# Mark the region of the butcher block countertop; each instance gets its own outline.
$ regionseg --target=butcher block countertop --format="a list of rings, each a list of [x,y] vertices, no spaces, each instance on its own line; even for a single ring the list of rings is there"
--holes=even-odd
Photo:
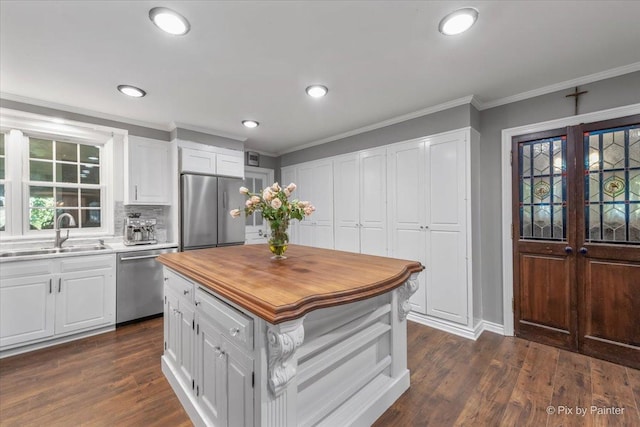
[[[414,273],[420,272],[424,268],[419,262],[293,245],[289,245],[285,260],[273,260],[267,244],[204,249],[160,255],[157,260],[168,267],[265,320],[270,323],[275,324],[299,318],[312,310],[344,304],[373,297],[387,292],[403,284]]]

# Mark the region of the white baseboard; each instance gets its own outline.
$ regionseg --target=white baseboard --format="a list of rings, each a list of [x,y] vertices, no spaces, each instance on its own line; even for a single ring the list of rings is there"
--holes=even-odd
[[[411,311],[407,317],[408,320],[412,321],[444,331],[465,338],[475,340],[476,338],[474,329],[447,321],[431,317]]]
[[[476,341],[484,331],[487,331],[499,334],[504,335],[504,330],[503,325],[498,324],[484,320],[479,321],[474,328],[457,324],[444,320],[438,319],[411,311],[408,316],[407,319],[427,326],[465,338]]]
[[[491,332],[502,335],[505,335],[504,329],[503,325],[492,322],[486,321],[487,320],[483,320],[480,323],[484,324],[482,330]]]
[[[108,326],[79,333],[58,338],[48,339],[42,341],[27,345],[20,346],[1,351],[0,352],[0,359],[48,347],[96,335],[116,330],[115,329],[115,325]]]

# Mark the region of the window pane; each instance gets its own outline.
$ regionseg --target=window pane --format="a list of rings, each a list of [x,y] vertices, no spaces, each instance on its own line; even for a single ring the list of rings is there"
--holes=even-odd
[[[99,160],[100,154],[99,148],[95,146],[84,145],[80,145],[80,162],[85,163],[99,164]]]
[[[46,159],[53,160],[53,144],[51,140],[46,140],[34,138],[29,138],[29,154],[30,158],[42,159]]]
[[[53,187],[30,186],[30,190],[29,207],[48,208],[53,208],[54,206]]]
[[[78,166],[74,164],[70,164],[56,163],[56,182],[77,183],[78,181],[78,177],[77,173],[78,169]]]
[[[30,208],[30,230],[54,229],[54,209],[50,209]]]
[[[100,184],[100,169],[98,166],[84,165],[81,168],[80,180],[82,184]]]
[[[5,134],[0,134],[0,156],[4,156],[5,154]]]
[[[73,162],[77,162],[77,155],[78,145],[76,144],[56,141],[56,160],[68,161]]]
[[[35,181],[40,181],[53,182],[53,163],[51,162],[36,161],[30,160],[30,180]]]
[[[0,180],[3,179],[5,179],[5,161],[4,157],[0,157]]]
[[[57,219],[64,213],[69,213],[74,219],[76,225],[71,225],[68,217],[64,217],[61,221],[60,228],[79,228],[79,218],[77,209],[56,209]]]
[[[101,227],[101,211],[98,209],[81,209],[82,217],[82,228],[97,227]]]
[[[86,189],[81,189],[81,207],[100,207],[101,197],[100,190]]]
[[[60,208],[61,207],[78,207],[78,189],[70,188],[56,188],[56,206]]]

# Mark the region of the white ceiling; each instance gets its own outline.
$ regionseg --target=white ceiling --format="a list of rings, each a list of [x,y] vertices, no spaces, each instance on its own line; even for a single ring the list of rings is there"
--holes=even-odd
[[[6,98],[31,99],[124,118],[168,130],[174,125],[209,129],[213,132],[247,138],[244,146],[267,153],[280,153],[333,136],[470,95],[485,103],[619,67],[640,70],[640,1],[348,1],[157,1],[0,1],[0,90]],[[157,6],[169,7],[184,15],[191,22],[191,31],[181,38],[162,33],[149,21],[148,10]],[[437,29],[440,19],[451,11],[468,5],[479,9],[479,21],[468,33],[445,38]],[[115,91],[118,84],[134,84],[149,92],[144,99],[131,99]],[[328,96],[319,100],[305,96],[305,86],[318,82],[330,87]],[[242,119],[257,119],[261,124],[257,129],[244,129]]]

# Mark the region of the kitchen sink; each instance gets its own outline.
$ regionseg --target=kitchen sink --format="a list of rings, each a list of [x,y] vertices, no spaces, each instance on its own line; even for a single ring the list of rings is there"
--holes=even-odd
[[[60,248],[46,248],[36,249],[14,250],[0,253],[0,258],[28,256],[38,255],[55,254],[64,253],[81,252],[96,251],[110,249],[108,246],[101,244],[94,244],[90,245],[86,245],[68,246]]]

